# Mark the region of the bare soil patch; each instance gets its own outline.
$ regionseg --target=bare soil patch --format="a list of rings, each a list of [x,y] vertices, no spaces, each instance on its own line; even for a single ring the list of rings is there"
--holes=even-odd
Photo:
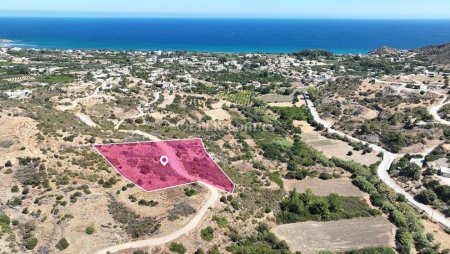
[[[357,188],[357,187],[352,184],[350,179],[346,178],[323,180],[315,178],[307,178],[303,180],[293,180],[287,179],[283,180],[286,191],[291,191],[295,188],[299,192],[303,192],[309,189],[313,191],[316,195],[322,196],[326,196],[332,193],[336,193],[342,196],[355,196],[364,197],[368,195]]]
[[[261,98],[264,101],[268,103],[273,103],[288,102],[292,102],[294,97],[292,96],[294,95],[289,95],[271,94],[265,94],[267,95],[262,95]]]
[[[213,121],[227,121],[231,119],[231,117],[228,112],[220,108],[221,109],[214,109],[205,111],[205,114],[211,117]]]
[[[274,107],[293,107],[293,103],[291,102],[276,102],[274,103],[268,103],[269,106]]]
[[[441,226],[435,223],[431,222],[427,220],[422,220],[426,232],[429,233],[433,234],[434,238],[434,242],[440,244],[440,246],[439,250],[450,249],[450,235],[445,232]]]
[[[369,247],[394,247],[395,227],[384,217],[380,216],[378,217],[362,218],[325,222],[305,222],[283,225],[276,227],[273,231],[279,238],[286,241],[292,251],[300,251],[306,254],[311,254],[323,250],[329,250],[335,252],[342,252]]]
[[[160,108],[165,108],[173,103],[173,102],[175,98],[175,94],[169,94],[168,92],[164,92],[163,94],[164,98],[163,102],[159,105],[157,106]]]
[[[13,161],[18,157],[24,157],[28,156],[33,157],[40,153],[36,136],[38,134],[37,123],[33,120],[29,118],[16,116],[6,116],[4,115],[0,117],[0,124],[1,128],[0,137],[0,141],[2,145],[0,147],[0,162],[2,166],[7,160]]]

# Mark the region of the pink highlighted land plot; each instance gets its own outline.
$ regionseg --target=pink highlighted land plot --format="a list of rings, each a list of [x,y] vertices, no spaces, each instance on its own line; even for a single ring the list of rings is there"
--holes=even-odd
[[[142,188],[147,191],[153,191],[187,184],[195,182],[203,182],[228,192],[233,192],[234,184],[208,154],[201,139],[187,139],[185,140],[179,140],[148,142],[96,145],[94,147],[121,175]],[[168,160],[168,164],[164,165],[160,160],[162,156],[167,156]]]

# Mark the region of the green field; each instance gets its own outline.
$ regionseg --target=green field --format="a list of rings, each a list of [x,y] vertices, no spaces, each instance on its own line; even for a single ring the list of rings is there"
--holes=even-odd
[[[248,106],[252,104],[252,102],[254,95],[252,92],[248,91],[241,91],[237,92],[225,92],[220,94],[220,98],[226,100],[227,100],[233,103],[240,105]]]

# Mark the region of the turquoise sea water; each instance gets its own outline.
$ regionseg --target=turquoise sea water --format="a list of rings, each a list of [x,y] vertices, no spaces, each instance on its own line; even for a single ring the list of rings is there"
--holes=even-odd
[[[304,49],[315,49],[319,48],[332,51],[336,53],[365,53],[376,48],[386,45],[403,49],[411,49],[434,44],[440,44],[450,42],[450,21],[421,21],[373,20],[310,20],[214,19],[148,19],[64,18],[0,18],[0,39],[10,39],[23,47],[62,49],[100,49],[123,50],[179,50],[221,52],[252,52],[287,53]]]

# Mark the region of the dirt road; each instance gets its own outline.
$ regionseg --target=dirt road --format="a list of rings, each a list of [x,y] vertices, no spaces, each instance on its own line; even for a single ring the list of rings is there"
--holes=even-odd
[[[195,229],[202,220],[205,215],[208,211],[210,207],[214,207],[220,197],[219,192],[216,188],[206,184],[204,184],[208,189],[210,193],[210,197],[209,198],[197,213],[193,219],[186,225],[180,229],[168,235],[162,237],[156,238],[152,238],[144,240],[124,243],[122,244],[106,248],[95,253],[97,254],[104,254],[113,253],[124,250],[162,245],[177,239],[183,235],[187,234],[191,231]]]

